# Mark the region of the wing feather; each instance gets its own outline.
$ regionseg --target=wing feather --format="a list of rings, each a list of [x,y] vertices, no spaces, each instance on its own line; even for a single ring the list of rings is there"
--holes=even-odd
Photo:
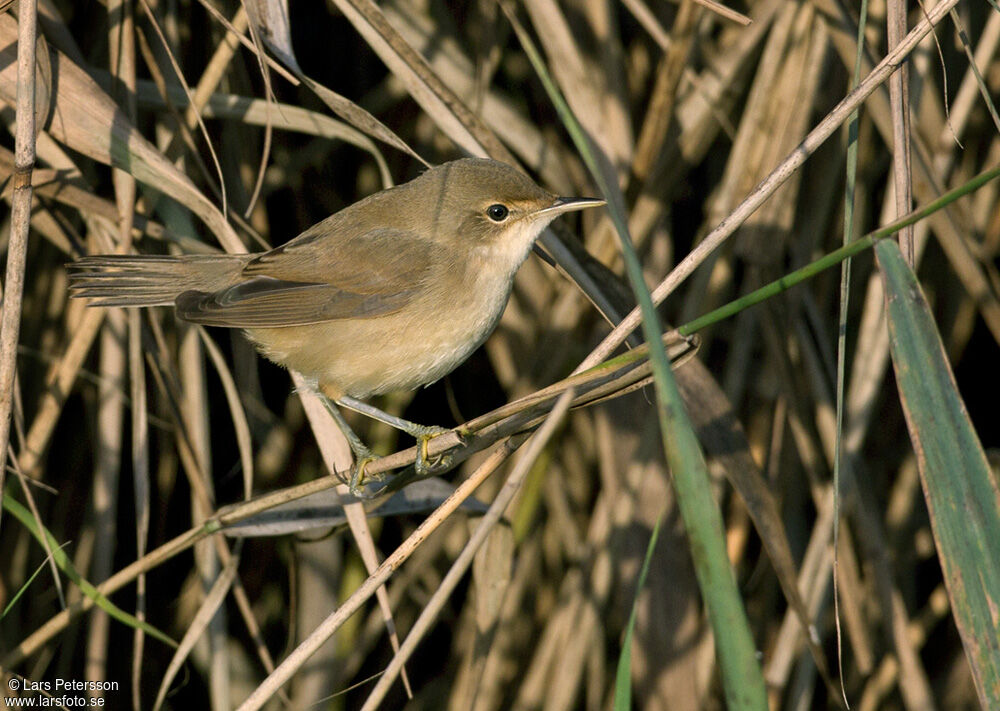
[[[318,226],[283,246],[252,259],[241,272],[242,282],[215,292],[191,290],[180,294],[175,303],[177,315],[185,320],[206,325],[242,328],[294,326],[348,318],[371,318],[398,311],[425,289],[431,265],[444,257],[441,247],[411,231],[386,228],[380,228],[339,239],[334,232],[320,238],[312,233]]]
[[[257,278],[218,292],[187,291],[176,297],[175,308],[178,316],[184,320],[205,325],[237,328],[278,327],[301,325],[341,319],[378,317],[398,310],[413,296],[413,291],[398,292],[391,297],[347,292],[326,284],[305,284],[265,278]]]
[[[383,227],[361,232],[354,232],[329,226],[326,235],[320,228],[328,224],[328,219],[286,244],[259,256],[248,263],[242,273],[249,277],[263,276],[290,281],[308,283],[326,283],[354,293],[389,294],[408,289],[423,281],[430,263],[441,256],[441,246],[413,231]]]

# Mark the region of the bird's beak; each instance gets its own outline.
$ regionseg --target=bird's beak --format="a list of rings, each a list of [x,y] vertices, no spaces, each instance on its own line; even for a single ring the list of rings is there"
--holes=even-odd
[[[559,197],[549,206],[540,210],[532,215],[532,219],[542,218],[547,221],[553,219],[562,213],[605,205],[606,201],[594,198],[577,198]],[[532,251],[549,265],[555,268],[556,264],[552,257],[535,242],[532,246]]]
[[[536,212],[533,217],[542,217],[551,218],[563,213],[573,211],[594,207],[602,206],[606,204],[606,200],[593,198],[578,198],[560,197],[555,200],[553,204]]]

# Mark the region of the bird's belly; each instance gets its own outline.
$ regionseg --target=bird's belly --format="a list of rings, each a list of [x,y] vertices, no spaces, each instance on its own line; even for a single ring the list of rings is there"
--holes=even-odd
[[[250,329],[248,335],[266,357],[279,364],[298,371],[330,392],[362,399],[371,395],[400,390],[411,390],[439,379],[463,362],[485,339],[495,326],[506,302],[507,293],[503,293],[499,303],[475,303],[451,304],[440,318],[430,317],[428,308],[410,304],[399,312],[374,318],[338,320],[290,328]]]

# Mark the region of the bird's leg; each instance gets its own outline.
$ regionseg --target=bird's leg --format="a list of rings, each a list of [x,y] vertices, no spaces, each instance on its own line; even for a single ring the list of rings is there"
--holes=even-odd
[[[335,404],[328,398],[324,396],[321,399],[347,440],[354,456],[355,463],[352,467],[349,480],[343,482],[348,484],[350,492],[353,496],[360,498],[364,496],[362,489],[364,483],[366,466],[378,458],[372,450],[366,446],[349,425]]]
[[[408,434],[418,441],[418,453],[414,465],[415,471],[418,477],[426,476],[435,466],[447,466],[451,459],[450,455],[443,454],[433,462],[429,462],[428,443],[432,439],[450,431],[446,428],[422,425],[394,416],[366,403],[348,396],[342,396],[336,400],[338,404],[389,425]]]

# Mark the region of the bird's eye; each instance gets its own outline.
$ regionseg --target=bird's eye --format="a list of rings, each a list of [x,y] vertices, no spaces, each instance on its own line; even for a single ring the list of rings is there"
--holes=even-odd
[[[497,203],[489,206],[486,211],[488,217],[495,222],[502,222],[509,216],[509,210],[505,205]]]

